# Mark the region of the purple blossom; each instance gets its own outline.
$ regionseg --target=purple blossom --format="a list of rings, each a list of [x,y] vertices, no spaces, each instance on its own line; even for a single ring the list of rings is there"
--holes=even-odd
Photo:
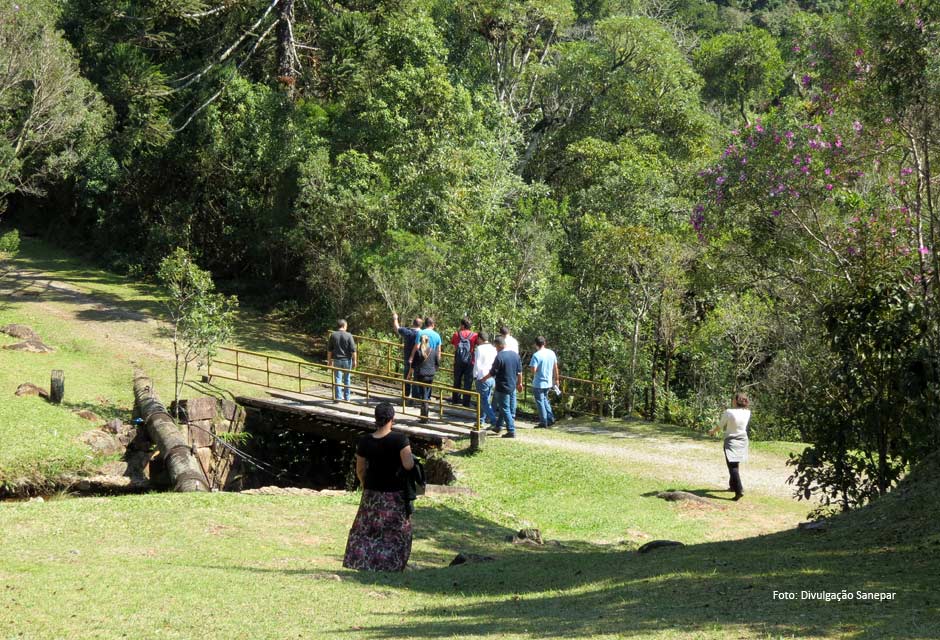
[[[921,255],[926,255],[930,253],[930,249],[924,246],[919,246],[918,250]]]
[[[902,168],[901,173],[902,176],[907,176],[912,174],[913,172],[913,168],[905,167],[906,168]]]
[[[855,120],[852,125],[855,132],[857,133],[861,133],[863,129],[863,127],[861,123],[857,120]]]
[[[804,74],[801,79],[801,83],[804,88],[808,88],[811,84],[812,80],[810,76]]]
[[[774,217],[778,217],[781,215],[781,211],[777,209],[776,209],[772,211],[771,214]]]
[[[825,175],[827,176],[831,175],[831,169],[827,167],[824,170]]]
[[[833,184],[829,183],[831,184],[826,184],[825,187],[827,191],[832,191],[833,189]]]
[[[720,176],[716,179],[715,183],[720,186],[721,185],[725,182],[726,178],[724,176]]]

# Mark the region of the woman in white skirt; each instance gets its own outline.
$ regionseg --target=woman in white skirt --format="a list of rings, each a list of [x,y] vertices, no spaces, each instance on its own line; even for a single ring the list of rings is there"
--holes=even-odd
[[[747,432],[747,427],[751,413],[749,409],[749,400],[746,394],[740,392],[735,394],[732,403],[732,408],[723,412],[718,425],[707,433],[713,436],[720,430],[724,429],[724,452],[730,476],[729,490],[734,492],[734,501],[740,500],[744,496],[739,470],[739,463],[747,461],[749,442]]]

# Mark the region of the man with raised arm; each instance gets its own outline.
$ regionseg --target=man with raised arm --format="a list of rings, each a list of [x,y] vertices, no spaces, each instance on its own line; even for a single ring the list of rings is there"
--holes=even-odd
[[[402,339],[403,345],[403,370],[402,375],[403,379],[408,380],[411,366],[411,355],[417,341],[417,336],[422,326],[423,320],[420,316],[413,319],[411,327],[401,327],[399,323],[399,317],[397,313],[393,312],[392,316],[394,329]],[[411,393],[410,384],[405,383],[405,397],[411,397]]]

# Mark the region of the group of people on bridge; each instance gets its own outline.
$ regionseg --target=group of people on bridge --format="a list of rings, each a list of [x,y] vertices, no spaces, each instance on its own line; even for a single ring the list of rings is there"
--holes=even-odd
[[[523,390],[523,369],[518,340],[512,336],[507,326],[502,326],[492,342],[487,331],[473,331],[471,319],[464,317],[450,339],[454,355],[452,404],[471,407],[472,394],[461,392],[474,390],[479,394],[481,428],[487,424],[493,432],[500,433],[505,429],[504,438],[514,438],[519,391]],[[406,381],[404,393],[420,406],[420,422],[427,422],[433,381],[441,366],[443,339],[436,329],[436,321],[430,317],[414,317],[410,327],[400,325],[398,314],[392,313],[393,328],[402,340],[403,377]],[[532,374],[532,391],[538,413],[538,428],[550,428],[555,420],[549,397],[551,390],[560,395],[558,359],[554,351],[548,347],[544,336],[537,336],[528,365]],[[336,331],[331,333],[327,348],[328,365],[334,368],[333,401],[349,400],[350,371],[358,367],[358,353],[354,337],[347,331],[347,321],[340,319]]]

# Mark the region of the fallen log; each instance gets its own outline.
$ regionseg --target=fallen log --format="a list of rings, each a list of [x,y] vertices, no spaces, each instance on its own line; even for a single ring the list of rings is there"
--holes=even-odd
[[[187,443],[153,389],[153,382],[144,372],[138,369],[134,375],[134,391],[136,408],[145,425],[150,438],[157,446],[165,463],[166,468],[175,491],[182,492],[208,492],[209,488],[206,477]]]

